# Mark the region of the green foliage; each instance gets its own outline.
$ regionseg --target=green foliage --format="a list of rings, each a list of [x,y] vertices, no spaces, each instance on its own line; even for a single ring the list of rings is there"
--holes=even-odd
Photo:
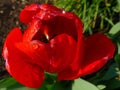
[[[56,82],[53,84],[48,83],[49,80],[47,79],[44,83],[42,87],[37,89],[31,88],[30,88],[23,86],[17,82],[16,81],[16,80],[10,77],[5,79],[1,81],[0,82],[0,90],[81,90],[79,89],[85,90],[89,90],[90,87],[92,90],[99,90],[96,86],[82,79],[77,79],[74,81],[62,81]]]
[[[109,34],[113,34],[113,35],[118,33],[120,30],[120,22],[119,22],[116,24],[110,29]]]
[[[67,11],[71,11],[78,15],[82,20],[84,23],[84,32],[89,32],[87,33],[91,34],[95,32],[105,32],[109,30],[114,24],[115,23],[117,22],[115,18],[114,20],[114,16],[116,15],[115,8],[117,8],[120,6],[117,4],[117,0],[108,0],[110,1],[106,0],[53,0],[55,5],[58,7],[63,8]]]
[[[82,79],[78,79],[76,80],[75,80],[73,85],[72,90],[91,90],[89,89],[94,90],[99,90],[97,87],[90,83]]]
[[[17,82],[16,80],[11,77],[7,77],[9,78],[6,78],[0,81],[0,90],[34,90],[36,89],[32,89],[25,87]]]
[[[13,78],[9,77],[7,78],[6,78],[0,81],[0,88],[3,88],[8,87],[16,83],[16,82]],[[12,82],[12,83],[11,84],[11,82]]]
[[[116,63],[113,63],[105,73],[103,77],[102,76],[101,81],[109,80],[117,76],[118,76],[116,69],[117,66]]]

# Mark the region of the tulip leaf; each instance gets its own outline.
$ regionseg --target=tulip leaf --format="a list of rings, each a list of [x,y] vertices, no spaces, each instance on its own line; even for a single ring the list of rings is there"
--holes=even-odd
[[[0,90],[7,90],[7,88],[0,88]]]
[[[78,79],[74,81],[72,88],[72,90],[99,90],[96,86],[82,79]]]
[[[0,90],[34,90],[36,89],[32,89],[25,87],[17,82],[14,78],[10,77],[9,77],[7,78],[6,78],[0,81]]]
[[[15,84],[17,81],[11,77],[10,77],[0,80],[0,88],[5,88]]]
[[[120,22],[119,22],[113,26],[109,32],[109,34],[115,34],[120,31]]]
[[[119,69],[120,69],[120,54],[117,54],[117,56],[116,54],[114,58],[117,64]]]
[[[112,64],[108,70],[107,70],[105,74],[101,79],[102,80],[108,80],[113,78],[117,76],[118,75],[115,69],[117,65],[116,64],[115,62],[114,64]]]
[[[6,90],[36,90],[38,89],[34,89],[26,87],[22,85],[17,82],[15,84],[8,87],[7,88]]]
[[[114,11],[119,13],[120,11],[120,0],[117,0],[117,4],[114,8],[113,7]]]
[[[9,87],[8,86],[6,90],[48,90],[46,86],[47,84],[44,82],[42,86],[39,88],[29,88],[24,86],[17,82],[18,83],[16,83],[13,85]]]
[[[104,85],[97,85],[97,87],[101,90],[105,89],[107,87]]]
[[[36,90],[38,89],[34,89],[26,87],[20,87],[18,88],[8,88],[5,90]]]
[[[120,80],[119,76],[118,79],[116,78],[111,79],[105,82],[104,84],[107,86],[105,90],[120,90],[120,82],[119,78]]]
[[[56,82],[51,89],[52,90],[72,90],[72,85],[73,81],[59,81],[61,82]]]
[[[120,54],[120,42],[117,42],[117,53]]]

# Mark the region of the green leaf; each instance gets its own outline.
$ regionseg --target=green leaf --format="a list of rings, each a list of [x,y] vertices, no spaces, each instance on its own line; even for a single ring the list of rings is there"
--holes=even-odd
[[[96,86],[82,79],[77,79],[76,81],[75,79],[73,86],[72,85],[72,90],[99,90]]]
[[[17,82],[14,78],[10,77],[7,78],[0,81],[0,90],[47,90],[46,86],[47,85],[43,83],[43,85],[39,88],[38,89],[30,88],[24,86]]]
[[[6,90],[48,90],[46,86],[48,85],[46,83],[42,83],[44,84],[39,88],[29,88],[24,86],[17,82],[15,84],[9,87],[8,86]]]
[[[120,42],[115,43],[117,44],[117,53],[120,54]]]
[[[7,88],[0,88],[0,90],[7,90]]]
[[[9,77],[7,78],[6,78],[0,81],[0,90],[35,90],[37,89],[32,89],[24,86],[18,83],[14,78],[10,77]]]
[[[97,87],[101,90],[105,89],[107,87],[104,85],[97,85]]]
[[[46,86],[45,82],[40,88],[36,89],[33,90],[50,90],[48,86]]]
[[[117,5],[113,8],[113,10],[119,13],[120,11],[120,0],[115,0],[117,1]]]
[[[106,83],[106,87],[107,86],[105,90],[120,90],[120,80],[118,79],[110,79],[112,80],[108,80]]]
[[[116,63],[115,63],[111,65],[109,69],[108,69],[103,77],[103,78],[100,79],[102,80],[108,80],[113,78],[117,76],[118,75],[115,69],[117,67]]]
[[[120,31],[120,22],[119,22],[113,26],[109,32],[109,34],[115,34]]]
[[[54,84],[54,83],[57,78],[57,74],[53,74],[46,72],[45,71],[45,75],[46,79],[45,77],[45,83],[48,84]]]
[[[11,77],[7,77],[9,78],[6,78],[0,81],[0,88],[5,88],[10,86],[16,83],[17,81]]]
[[[120,54],[116,54],[118,55],[115,55],[115,60],[118,65],[118,66],[120,70]]]
[[[61,82],[56,82],[51,89],[52,90],[72,90],[72,85],[73,81],[59,81]]]
[[[11,86],[6,88],[5,90],[49,90],[46,88],[46,84],[43,85],[39,88],[29,88],[22,85],[18,83],[15,84]],[[0,88],[0,90],[1,90],[1,89]]]
[[[22,86],[24,87],[22,87],[10,88],[5,89],[7,90],[36,90],[38,89],[34,89],[26,87]]]
[[[38,89],[29,88],[24,86],[17,82],[12,85],[6,88],[8,89],[5,90],[36,90]]]

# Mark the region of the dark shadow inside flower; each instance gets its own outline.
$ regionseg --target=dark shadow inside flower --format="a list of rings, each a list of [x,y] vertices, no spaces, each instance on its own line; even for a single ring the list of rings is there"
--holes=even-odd
[[[42,36],[37,35],[40,33],[38,31],[32,39],[33,40],[39,40],[45,43],[48,43],[49,41],[45,34],[40,35]]]
[[[57,16],[53,18],[48,20],[44,20],[40,21],[42,20],[39,21],[42,23],[39,29],[34,35],[32,39],[33,40],[39,40],[45,43],[47,43],[52,39],[56,37],[58,35],[62,34],[66,34],[70,36],[75,40],[77,41],[77,29],[76,28],[74,19],[69,19],[63,16]]]

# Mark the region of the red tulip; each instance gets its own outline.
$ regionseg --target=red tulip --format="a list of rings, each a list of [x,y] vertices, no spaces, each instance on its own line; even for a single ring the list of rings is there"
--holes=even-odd
[[[74,14],[70,12],[66,12],[53,6],[46,4],[38,5],[40,4],[33,4],[26,7],[21,11],[20,16],[20,21],[26,24],[28,24],[28,27],[23,34],[18,27],[14,28],[7,37],[4,44],[3,52],[3,56],[6,62],[6,68],[10,74],[12,76],[19,82],[24,85],[33,88],[37,88],[41,86],[43,81],[44,81],[44,72],[55,73],[59,74],[58,75],[58,80],[72,80],[85,75],[95,72],[104,66],[107,62],[109,60],[112,58],[115,50],[115,48],[111,40],[106,36],[102,34],[96,34],[92,35],[87,38],[84,38],[82,32],[83,26],[81,20]]]

